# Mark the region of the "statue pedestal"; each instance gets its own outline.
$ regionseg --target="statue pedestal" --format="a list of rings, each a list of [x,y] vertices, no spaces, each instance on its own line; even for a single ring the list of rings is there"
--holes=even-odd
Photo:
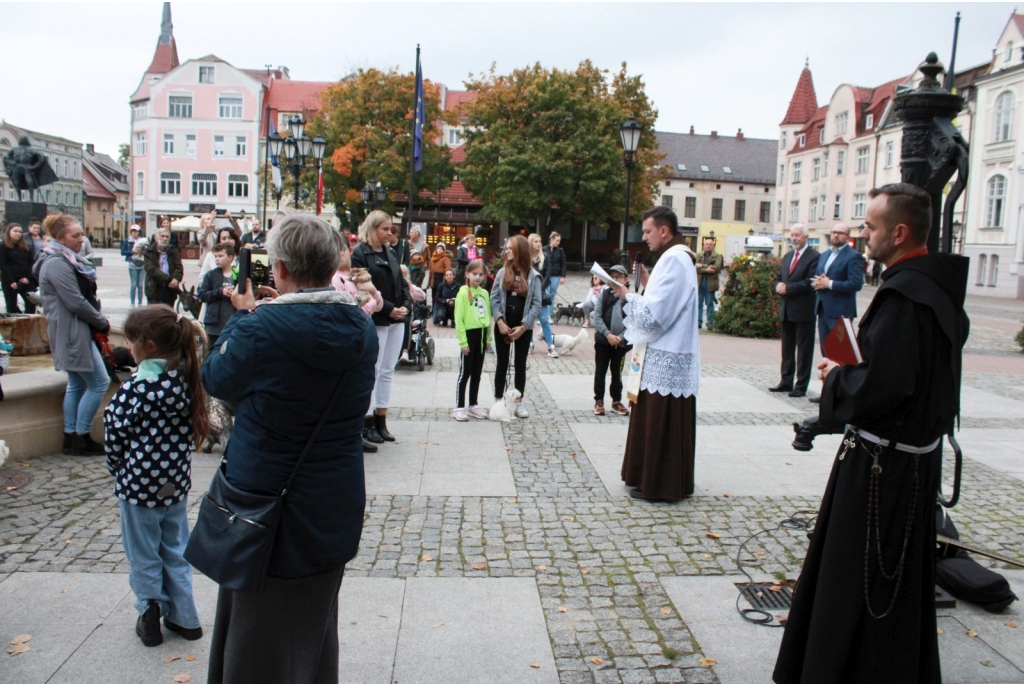
[[[34,218],[41,222],[47,216],[48,212],[47,204],[43,203],[23,201],[8,200],[4,202],[4,210],[5,220],[9,222],[16,222],[20,224],[27,234],[29,221]]]
[[[40,314],[14,314],[0,316],[0,333],[6,341],[13,345],[12,356],[26,356],[48,354],[50,350],[47,327],[45,317]]]

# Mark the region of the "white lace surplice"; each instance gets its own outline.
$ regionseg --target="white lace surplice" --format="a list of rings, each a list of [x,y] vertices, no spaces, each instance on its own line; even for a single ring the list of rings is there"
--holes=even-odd
[[[695,268],[688,254],[680,247],[673,247],[662,255],[654,269],[643,295],[629,294],[624,309],[625,337],[631,344],[648,343],[641,379],[640,388],[649,392],[678,397],[697,396],[700,383],[700,365],[697,320],[697,285]]]

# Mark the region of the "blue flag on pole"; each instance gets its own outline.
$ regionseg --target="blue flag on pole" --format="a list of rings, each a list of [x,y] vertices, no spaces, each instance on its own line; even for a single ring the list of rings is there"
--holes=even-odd
[[[414,170],[419,172],[422,168],[423,162],[423,124],[425,117],[424,91],[421,67],[417,58],[415,92],[415,99],[413,149]]]

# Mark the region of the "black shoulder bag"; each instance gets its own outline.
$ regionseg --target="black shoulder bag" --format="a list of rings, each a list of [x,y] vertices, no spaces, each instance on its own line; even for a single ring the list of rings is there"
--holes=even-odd
[[[306,457],[322,427],[330,410],[336,403],[348,373],[342,377],[307,442],[292,472],[278,496],[259,495],[241,490],[230,484],[224,474],[224,464],[218,469],[200,506],[198,517],[184,554],[185,559],[196,569],[220,585],[239,592],[254,593],[263,588],[285,499],[291,483]]]

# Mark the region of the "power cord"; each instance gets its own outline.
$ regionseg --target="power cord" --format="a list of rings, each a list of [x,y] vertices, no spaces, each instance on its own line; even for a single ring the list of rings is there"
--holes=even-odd
[[[798,510],[789,517],[780,521],[777,527],[763,530],[747,538],[739,547],[736,558],[736,563],[739,570],[748,579],[748,584],[753,585],[754,581],[751,575],[744,569],[741,558],[746,545],[762,535],[780,530],[801,530],[809,532],[813,530],[817,517],[817,510]],[[744,596],[741,589],[737,595],[735,606],[737,611],[745,621],[771,628],[783,627],[784,623],[775,622],[774,615],[764,610],[755,608],[740,608],[740,601]]]

